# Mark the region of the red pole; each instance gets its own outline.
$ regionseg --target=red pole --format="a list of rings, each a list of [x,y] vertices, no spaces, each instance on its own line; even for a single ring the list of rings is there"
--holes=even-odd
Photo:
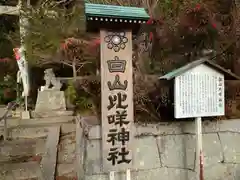
[[[200,167],[199,180],[204,180],[203,171],[203,153],[204,152],[200,151],[200,158],[199,156],[200,160],[200,164],[199,165]]]

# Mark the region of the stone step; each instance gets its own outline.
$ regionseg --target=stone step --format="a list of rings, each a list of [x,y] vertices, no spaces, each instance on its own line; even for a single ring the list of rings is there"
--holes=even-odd
[[[63,117],[58,117],[38,118],[25,120],[21,120],[16,118],[10,119],[8,119],[8,137],[11,139],[16,139],[27,138],[25,139],[32,138],[39,138],[46,137],[48,133],[48,128],[52,126],[56,126],[57,125],[61,127],[61,135],[63,135],[75,132],[76,125],[75,124],[75,117],[73,116],[61,116]],[[96,116],[85,116],[87,117],[82,117],[82,119],[89,127],[94,126],[100,124],[100,123]],[[4,135],[4,129],[3,122],[1,122],[0,125],[0,135]]]
[[[46,140],[45,138],[42,138],[38,139],[26,139],[7,141],[1,141],[0,144],[0,164],[11,163],[19,163],[23,162],[30,161],[32,157],[36,156],[38,154],[43,154],[45,151],[45,144]]]
[[[73,116],[74,112],[72,111],[45,111],[41,112],[31,111],[30,113],[30,117],[33,118],[42,118],[51,117],[68,116]],[[19,118],[21,117],[21,113],[25,110],[19,109],[9,112],[9,115],[13,115],[11,116],[15,118]],[[1,112],[0,110],[0,115],[3,115],[5,113],[6,109],[5,109]]]
[[[61,129],[61,135],[59,140],[56,170],[56,179],[61,180],[71,177],[72,179],[76,179],[75,165],[76,163],[76,135],[76,127],[73,116],[65,116],[67,117],[43,118],[37,118],[29,120],[17,120],[22,122],[17,125],[12,122],[11,123],[13,126],[9,130],[9,137],[13,139],[9,141],[0,141],[0,180],[5,179],[23,180],[32,179],[38,179],[42,180],[42,178],[38,178],[42,175],[40,164],[41,166],[42,160],[46,152],[46,141],[49,130],[52,126],[60,125]],[[51,120],[51,123],[50,123],[46,120]],[[0,134],[3,129],[0,128]],[[17,121],[16,119],[10,121]],[[34,121],[35,123],[31,122]]]
[[[40,172],[38,168],[41,163],[42,166],[42,160],[47,150],[46,147],[47,137],[41,138],[32,137],[33,139],[29,139],[30,137],[27,137],[28,139],[22,137],[24,139],[16,139],[9,141],[0,141],[0,179],[7,179],[11,177],[15,177],[12,179],[29,179],[39,177]],[[76,146],[75,133],[73,130],[73,126],[70,124],[64,127],[65,123],[62,129],[68,134],[62,134],[59,140],[58,148],[56,179],[67,177],[76,177],[75,167],[76,153],[75,155],[76,150]],[[70,128],[73,132],[69,132]],[[44,130],[47,131],[47,126]],[[75,127],[77,126],[72,123]]]
[[[75,117],[73,116],[64,116],[62,117],[41,118],[29,119],[18,119],[16,118],[8,119],[8,138],[13,139],[30,138],[39,138],[47,136],[48,130],[49,127],[57,125],[61,127],[61,133],[66,134],[74,131],[75,125]],[[0,136],[5,134],[4,133],[4,121],[0,122]]]
[[[42,174],[41,169],[38,162],[34,162],[34,161],[32,162],[16,163],[0,164],[0,171],[1,177],[0,175],[0,180],[18,180],[33,179],[37,179],[42,180]]]
[[[16,163],[6,164],[0,164],[0,180],[27,180],[34,179],[42,180],[42,173],[41,168],[38,161],[33,161],[31,162]],[[76,179],[76,176],[74,164],[59,164],[56,169],[56,180],[70,180]]]
[[[10,118],[7,120],[8,126],[8,128],[19,126],[34,125],[36,126],[41,125],[46,125],[60,123],[64,123],[73,122],[75,121],[75,117],[73,116],[61,116],[57,117],[50,117],[42,118],[26,119],[14,118]],[[0,128],[3,127],[4,127],[4,123],[2,120],[0,123]]]
[[[31,113],[31,117],[34,118],[43,118],[52,117],[67,116],[73,116],[73,111],[50,111],[38,112],[32,111]]]
[[[68,123],[58,123],[46,124],[32,125],[28,125],[14,126],[8,129],[8,137],[11,139],[17,139],[26,138],[24,139],[33,138],[39,138],[46,137],[48,134],[48,128],[53,126],[60,125],[61,129],[61,135],[65,135],[71,133],[75,131],[75,124],[71,122],[66,122]],[[0,127],[0,135],[3,134],[4,129]]]

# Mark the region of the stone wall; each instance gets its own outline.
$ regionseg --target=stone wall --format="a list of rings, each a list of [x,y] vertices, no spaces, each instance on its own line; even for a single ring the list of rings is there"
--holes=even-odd
[[[194,133],[195,129],[194,121],[190,122],[181,122],[171,123],[151,124],[145,125],[141,124],[137,124],[134,129],[135,139],[133,158],[133,167],[131,175],[133,180],[195,180],[196,176],[194,164],[195,164],[195,146],[196,142]],[[240,120],[225,120],[223,121],[204,121],[203,126],[204,172],[205,180],[240,180]],[[87,143],[85,167],[86,171],[86,180],[105,180],[109,179],[107,173],[102,172],[101,147],[101,141],[100,126],[93,126],[90,130]],[[116,180],[125,180],[125,173],[118,172],[120,173],[116,173]]]

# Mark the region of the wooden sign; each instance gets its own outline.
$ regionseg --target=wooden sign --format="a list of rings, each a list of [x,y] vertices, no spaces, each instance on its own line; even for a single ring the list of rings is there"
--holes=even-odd
[[[102,137],[103,159],[103,167],[105,172],[114,171],[124,171],[132,167],[132,142],[133,138],[132,134],[133,112],[133,91],[132,68],[132,35],[131,31],[112,32],[105,30],[100,30],[101,46],[101,93],[102,101],[101,99],[102,127]]]
[[[175,106],[175,118],[182,118],[201,117],[216,116],[220,116],[224,115],[225,111],[224,94],[224,75],[213,69],[203,64],[202,64],[194,68],[175,78],[174,102]]]

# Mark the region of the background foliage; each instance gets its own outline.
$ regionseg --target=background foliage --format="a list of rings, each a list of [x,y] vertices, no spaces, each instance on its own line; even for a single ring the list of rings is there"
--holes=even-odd
[[[134,64],[134,99],[136,115],[138,119],[142,118],[145,120],[162,120],[170,118],[171,111],[169,107],[172,107],[168,86],[157,80],[158,76],[166,73],[188,62],[195,60],[203,55],[203,51],[207,49],[211,49],[215,51],[210,57],[211,60],[239,75],[239,32],[240,24],[239,5],[233,0],[228,1],[206,0],[171,0],[116,0],[112,1],[104,0],[92,0],[88,2],[94,3],[111,4],[143,7],[146,8],[151,17],[147,24],[143,25],[139,33],[134,39],[133,66]],[[80,80],[75,79],[69,87],[68,91],[76,90],[72,96],[72,102],[80,107],[88,107],[94,109],[95,114],[100,114],[100,83],[98,74],[99,66],[99,35],[86,33],[85,31],[84,2],[80,1],[68,0],[70,1],[41,1],[33,6],[23,9],[23,16],[29,19],[28,29],[28,33],[25,40],[27,48],[27,55],[28,61],[36,66],[44,66],[49,63],[60,63],[72,67],[75,72],[74,76],[85,76]],[[227,105],[236,100],[236,96],[232,96],[227,93],[227,99],[226,108],[229,109]],[[20,44],[17,36],[12,35],[11,40],[16,47]],[[69,39],[73,40],[69,45]],[[87,104],[93,104],[89,107]]]

